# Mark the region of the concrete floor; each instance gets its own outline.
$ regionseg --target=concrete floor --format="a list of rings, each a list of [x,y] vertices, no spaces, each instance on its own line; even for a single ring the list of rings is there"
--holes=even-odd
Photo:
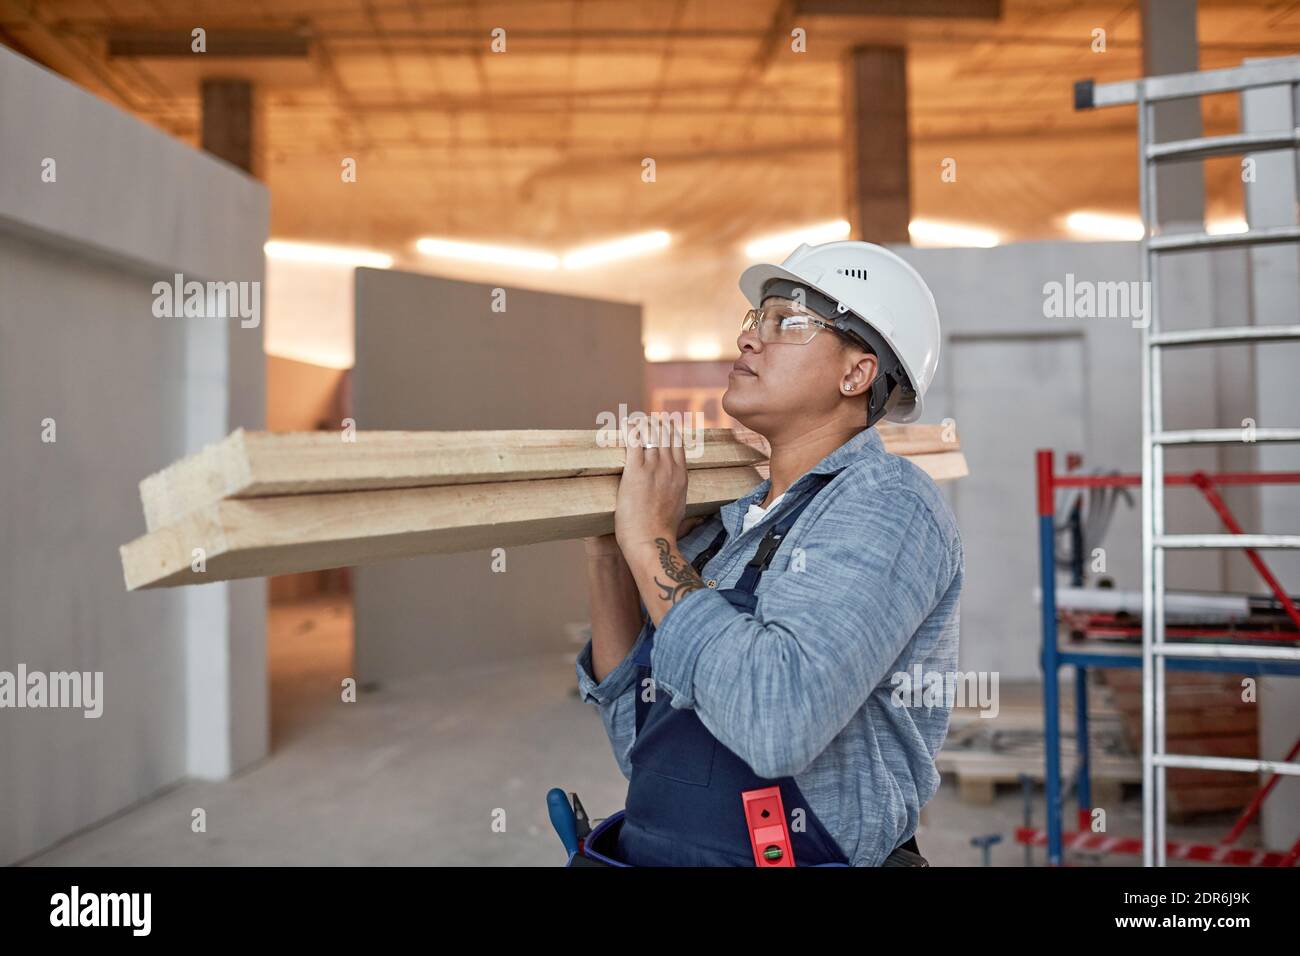
[[[462,864],[559,866],[565,857],[546,816],[545,793],[552,785],[577,790],[592,816],[600,817],[621,808],[626,789],[595,711],[575,698],[572,656],[549,653],[458,673],[417,676],[360,692],[356,703],[342,703],[339,684],[351,670],[351,616],[348,604],[317,602],[273,608],[269,641],[272,682],[272,754],[264,761],[229,781],[187,781],[26,861],[38,865],[419,865]],[[962,804],[950,780],[925,810],[918,841],[934,866],[978,866],[981,852],[969,844],[971,836],[1000,832],[1004,841],[992,850],[993,865],[1023,865],[1023,849],[1011,841],[1022,814],[1021,798],[1013,789],[1001,790],[991,806]],[[1111,833],[1140,834],[1140,801],[1133,795],[1111,814]],[[1173,838],[1215,839],[1229,824],[1221,820],[1169,829]],[[1132,865],[1135,857],[1075,858],[1080,865]],[[206,833],[191,832],[193,809],[206,810]],[[1035,810],[1041,824],[1041,791]]]

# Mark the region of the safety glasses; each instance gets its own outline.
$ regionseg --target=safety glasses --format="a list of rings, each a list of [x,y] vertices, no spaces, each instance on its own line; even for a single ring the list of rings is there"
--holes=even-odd
[[[809,342],[822,329],[837,330],[834,325],[809,312],[790,305],[771,305],[748,310],[742,322],[742,331],[757,331],[760,341],[766,344],[772,343],[801,345]]]

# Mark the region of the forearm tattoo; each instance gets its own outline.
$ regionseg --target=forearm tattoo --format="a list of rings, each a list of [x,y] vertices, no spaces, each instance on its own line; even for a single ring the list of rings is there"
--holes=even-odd
[[[680,555],[674,551],[674,545],[665,538],[660,537],[655,539],[662,569],[669,578],[668,582],[661,581],[657,575],[653,580],[660,590],[660,597],[674,605],[680,598],[691,591],[704,588],[704,583],[692,565],[680,559]]]

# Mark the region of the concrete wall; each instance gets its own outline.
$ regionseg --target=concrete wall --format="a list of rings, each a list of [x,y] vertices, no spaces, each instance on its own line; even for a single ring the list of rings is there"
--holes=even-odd
[[[598,412],[644,408],[640,307],[513,288],[506,289],[506,312],[492,312],[493,286],[400,272],[359,269],[356,278],[356,324],[355,409],[358,429],[596,428]],[[490,551],[435,556],[358,568],[354,579],[357,670],[361,681],[380,681],[423,670],[498,660],[522,648],[571,647],[566,626],[588,620],[582,544],[571,540],[507,549],[505,573],[492,572]]]
[[[1033,592],[1038,580],[1034,451],[1042,447],[1056,450],[1058,471],[1064,471],[1066,452],[1082,452],[1086,470],[1140,471],[1140,339],[1132,317],[1050,318],[1044,312],[1046,283],[1136,281],[1140,275],[1137,244],[1041,242],[986,249],[895,249],[921,272],[935,293],[944,331],[938,375],[927,398],[925,422],[955,419],[972,476],[947,487],[965,541],[967,566],[963,605],[961,667],[998,670],[1006,679],[1037,677],[1040,633]],[[1210,426],[1217,422],[1221,390],[1211,352],[1185,355],[1165,386],[1168,427]],[[1166,327],[1212,324],[1210,269],[1202,255],[1183,256],[1165,291]],[[1134,509],[1119,508],[1106,541],[1107,572],[1119,588],[1141,590],[1139,513],[1136,495]],[[1216,554],[1192,554],[1171,562],[1170,579],[1187,588],[1219,588],[1223,579],[1224,559]],[[1213,514],[1193,496],[1167,497],[1170,530],[1213,530]],[[1216,468],[1215,450],[1192,450],[1170,458],[1170,469]],[[1245,281],[1240,270],[1226,274],[1224,284]]]
[[[259,425],[264,402],[260,327],[245,329],[231,319],[154,317],[152,284],[180,272],[187,279],[259,281],[269,212],[266,190],[242,174],[163,135],[0,46],[0,448],[0,671],[103,671],[103,716],[87,720],[80,710],[0,708],[0,864],[21,859],[189,774],[222,776],[264,754],[266,743],[264,583],[256,582],[127,595],[116,548],[144,530],[136,483],[147,473],[239,425]],[[42,441],[43,419],[54,419],[55,442]]]

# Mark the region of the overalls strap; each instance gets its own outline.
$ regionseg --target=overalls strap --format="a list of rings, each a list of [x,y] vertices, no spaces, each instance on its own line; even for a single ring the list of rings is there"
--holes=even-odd
[[[694,707],[673,708],[670,694],[654,695],[650,659],[655,630],[651,624],[636,654],[636,737],[626,757],[631,765],[625,811],[608,829],[603,851],[607,859],[629,866],[753,866],[756,862],[754,842],[744,805],[744,794],[778,788],[785,813],[801,810],[804,826],[788,829],[793,860],[804,866],[848,866],[849,858],[810,806],[793,776],[765,779],[707,728]],[[798,501],[771,522],[753,558],[748,561],[736,587],[717,590],[738,612],[753,613],[756,607],[755,589],[777,550],[805,508],[834,476],[815,475]],[[725,530],[692,563],[700,574],[721,548],[726,537]]]
[[[711,543],[693,559],[692,564],[697,574],[702,574],[704,568],[722,548],[727,537],[727,531],[724,525],[720,530]]]
[[[754,594],[762,574],[766,570],[784,538],[789,532],[805,509],[834,476],[823,474],[819,474],[814,477],[806,494],[764,535],[755,554],[746,565],[734,589],[750,594]]]
[[[739,580],[728,596],[733,605],[743,610],[752,611],[755,605],[754,594],[763,573],[768,567],[782,542],[804,510],[835,475],[817,474],[813,479],[808,490],[793,507],[772,526],[763,537],[754,556],[746,565]],[[655,629],[651,624],[650,630],[635,659],[637,666],[637,686],[635,692],[635,727],[639,734],[652,702],[646,699],[646,681],[652,678],[650,665]],[[727,532],[725,525],[710,544],[691,562],[697,574],[702,574],[705,567],[725,544]]]

